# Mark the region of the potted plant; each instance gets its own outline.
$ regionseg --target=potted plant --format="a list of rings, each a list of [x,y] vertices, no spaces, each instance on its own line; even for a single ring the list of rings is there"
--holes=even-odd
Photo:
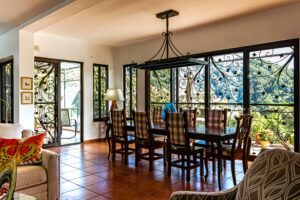
[[[270,141],[273,141],[273,132],[267,129],[263,129],[265,130],[261,130],[258,135],[262,149],[264,149],[269,145]]]

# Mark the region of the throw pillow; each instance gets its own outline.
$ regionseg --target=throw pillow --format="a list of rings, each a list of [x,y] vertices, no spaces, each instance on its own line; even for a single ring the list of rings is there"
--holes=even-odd
[[[42,162],[41,152],[45,134],[39,134],[28,138],[26,138],[19,144],[18,153],[18,163],[19,165],[38,164]]]
[[[1,166],[6,163],[13,159],[15,154],[16,154],[18,147],[18,146],[20,142],[18,139],[12,139],[0,138],[0,166]]]

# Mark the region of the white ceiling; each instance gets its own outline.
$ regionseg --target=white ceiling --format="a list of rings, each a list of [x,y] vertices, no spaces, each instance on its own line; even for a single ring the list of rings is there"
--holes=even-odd
[[[42,13],[59,4],[63,2],[65,0],[0,0],[0,35],[22,24],[28,20]]]
[[[39,31],[62,36],[79,39],[104,45],[116,47],[154,38],[160,37],[161,33],[165,30],[165,21],[155,17],[155,14],[166,10],[173,9],[179,11],[179,16],[170,19],[170,29],[174,32],[190,29],[232,18],[278,7],[300,2],[299,0],[77,0],[72,3],[64,7],[54,14],[61,17],[62,13],[69,13],[69,16],[63,16],[61,19],[51,22],[51,16],[46,17],[42,19],[44,26],[37,29],[33,32]],[[15,1],[28,1],[35,2],[40,1],[45,2],[46,0],[12,0]],[[48,1],[59,1],[57,0],[48,0]]]

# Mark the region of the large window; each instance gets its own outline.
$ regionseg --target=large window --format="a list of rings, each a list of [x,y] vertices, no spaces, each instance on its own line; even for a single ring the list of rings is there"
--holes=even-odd
[[[123,89],[125,101],[124,102],[124,108],[126,111],[126,116],[128,117],[132,117],[132,110],[136,110],[137,108],[137,73],[136,64],[131,64],[127,65],[124,65],[123,72],[123,82],[124,87]]]
[[[0,98],[5,101],[7,102],[7,104],[2,101],[0,103],[1,107],[1,123],[5,123],[6,119],[9,123],[13,123],[13,60],[8,60],[10,61],[5,61],[1,63],[0,64],[0,81],[1,79],[0,86],[1,90],[0,94]]]
[[[288,149],[299,151],[299,74],[299,59],[298,40],[289,40],[280,42],[239,48],[195,55],[199,59],[203,59],[207,61],[207,65],[184,66],[173,68],[169,66],[163,69],[151,69],[146,78],[149,82],[146,95],[146,109],[151,109],[155,106],[161,106],[166,102],[173,101],[178,109],[182,107],[196,107],[198,111],[198,119],[204,118],[204,108],[209,108],[228,109],[228,125],[235,126],[235,121],[234,116],[244,113],[251,113],[254,117],[252,129],[253,131],[252,136],[254,137],[256,132],[264,130],[269,130],[274,134],[273,143],[280,143]],[[203,123],[202,119],[197,123]]]
[[[104,97],[106,92],[108,88],[108,65],[94,64],[93,69],[93,106],[94,110],[93,111],[93,115],[94,121],[99,121],[102,117],[106,117],[108,112],[108,102],[104,100]]]

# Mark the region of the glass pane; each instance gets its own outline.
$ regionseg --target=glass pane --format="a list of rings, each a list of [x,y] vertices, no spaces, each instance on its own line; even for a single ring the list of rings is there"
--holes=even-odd
[[[93,69],[94,73],[93,71],[93,111],[94,119],[96,119],[100,117],[99,106],[99,68],[98,66],[94,66]]]
[[[55,67],[53,63],[43,62],[35,62],[34,73],[34,93],[35,99],[34,97],[35,115],[35,123],[34,125],[35,133],[46,133],[45,142],[47,144],[57,143],[57,132],[56,127],[57,123],[56,112],[56,92]]]
[[[100,69],[100,78],[99,76],[100,82],[100,88],[101,92],[100,101],[100,117],[104,117],[107,116],[108,110],[108,103],[105,99],[104,101],[105,94],[108,88],[107,83],[108,78],[107,75],[107,67],[100,66],[102,67],[98,68]]]
[[[250,53],[250,87],[251,103],[260,104],[264,103],[265,104],[294,104],[294,54],[293,56],[294,51],[293,47],[287,47],[283,48],[272,49],[260,51],[255,51]]]
[[[128,66],[126,67],[125,68],[125,89],[124,87],[125,93],[125,100],[126,116],[128,117],[132,117],[132,110],[136,110],[137,108],[137,100],[136,102],[137,96],[137,87],[136,83],[137,79],[137,68],[136,70],[135,66]]]
[[[5,122],[7,117],[7,121],[11,123],[13,122],[12,107],[13,109],[12,100],[12,95],[13,97],[12,90],[12,83],[13,79],[12,74],[12,60],[11,62],[5,63],[2,67],[2,75],[3,77],[1,78],[2,82],[1,95],[3,100],[7,101],[7,109],[3,102],[1,102],[2,107],[1,120],[3,122]],[[6,111],[8,112],[6,115]]]
[[[154,70],[150,72],[150,101],[151,111],[153,108],[153,106],[163,106],[164,103],[172,101],[171,100],[171,70],[169,69],[163,69],[161,70]]]
[[[81,64],[74,62],[61,62],[60,70],[61,78],[61,96],[60,101],[61,109],[60,114],[61,112],[61,126],[62,130],[61,135],[61,144],[69,144],[73,143],[80,142],[81,118]]]
[[[285,47],[283,48],[279,48],[250,52],[250,97],[251,111],[255,116],[253,124],[253,139],[258,134],[266,130],[271,134],[270,141],[276,145],[282,145],[293,150],[294,140],[294,72],[294,47]]]
[[[211,90],[210,99],[212,103],[239,103],[239,104],[243,103],[243,53],[235,53],[233,54],[228,54],[210,57],[210,86]]]
[[[234,117],[239,115],[243,113],[243,53],[233,53],[231,54],[227,54],[210,57],[210,108],[215,109],[228,109],[227,118],[227,126],[235,126],[236,122]]]

